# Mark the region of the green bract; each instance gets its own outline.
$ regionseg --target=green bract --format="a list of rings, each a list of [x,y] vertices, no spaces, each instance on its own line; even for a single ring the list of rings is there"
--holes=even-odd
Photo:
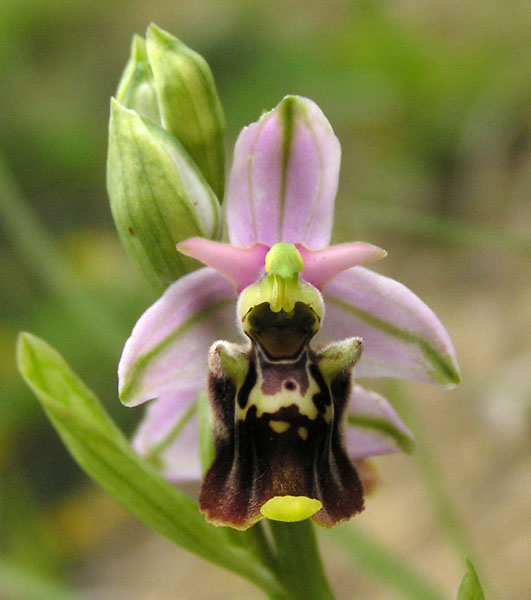
[[[218,196],[222,197],[224,189],[224,154],[223,137],[225,121],[221,105],[210,68],[204,59],[173,36],[152,24],[148,29],[146,39],[147,54],[153,73],[163,127],[179,140],[198,166],[209,184]]]
[[[176,252],[175,244],[192,236],[215,239],[221,236],[221,221],[218,197],[222,196],[224,183],[224,156],[222,138],[224,126],[223,114],[211,73],[205,61],[172,36],[152,25],[148,28],[147,41],[138,36],[134,38],[130,57],[111,105],[107,174],[107,184],[112,213],[123,244],[135,264],[157,290],[161,291],[181,276],[195,269],[198,264]]]
[[[458,591],[457,600],[485,600],[485,598],[480,582],[474,567],[471,561],[467,558],[466,563],[466,571]]]
[[[197,167],[177,140],[153,122],[138,115],[135,111],[125,108],[113,99],[111,109],[107,171],[107,184],[112,213],[123,244],[136,265],[156,289],[163,290],[179,277],[195,269],[195,263],[176,252],[175,246],[178,242],[191,236],[216,238],[220,235],[221,223],[219,202]]]

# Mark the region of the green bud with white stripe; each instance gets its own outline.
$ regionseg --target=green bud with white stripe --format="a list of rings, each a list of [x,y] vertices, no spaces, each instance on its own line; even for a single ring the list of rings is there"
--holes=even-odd
[[[154,122],[123,106],[114,98],[111,103],[111,112],[107,169],[107,187],[111,203],[111,209],[120,238],[132,260],[156,290],[161,291],[181,276],[197,268],[199,264],[176,251],[176,243],[193,236],[216,239],[220,237],[222,224],[219,202],[197,166],[177,139]]]
[[[223,137],[225,125],[224,115],[210,68],[204,59],[176,38],[152,23],[148,29],[146,37],[146,51],[153,75],[160,111],[162,126],[178,139],[197,165],[208,183],[220,199],[224,196],[224,152]]]
[[[135,35],[132,42],[130,57],[123,73],[116,92],[116,98],[123,106],[134,110],[140,115],[148,118],[160,125],[162,124],[153,74],[147,55],[146,42],[141,36]]]

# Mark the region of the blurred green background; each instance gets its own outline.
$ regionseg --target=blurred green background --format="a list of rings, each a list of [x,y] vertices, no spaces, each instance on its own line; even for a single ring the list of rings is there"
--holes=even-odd
[[[354,526],[383,543],[438,586],[446,598],[454,597],[463,569],[464,552],[472,553],[488,591],[508,600],[531,597],[531,579],[528,566],[531,534],[530,496],[531,354],[530,211],[531,167],[531,7],[525,0],[443,2],[429,1],[182,1],[3,0],[0,4],[0,398],[0,599],[85,597],[94,599],[259,598],[247,584],[219,570],[194,559],[149,533],[89,483],[68,455],[14,367],[14,345],[18,330],[30,330],[53,344],[98,394],[124,429],[131,432],[142,411],[121,408],[116,396],[116,366],[124,342],[139,315],[155,298],[128,261],[114,232],[105,189],[106,139],[109,101],[127,59],[132,33],[142,33],[152,20],[206,57],[213,71],[227,118],[227,157],[239,130],[290,92],[315,99],[329,119],[342,143],[343,156],[334,241],[364,239],[387,249],[390,256],[376,269],[406,283],[434,308],[452,335],[462,367],[463,385],[449,393],[418,384],[373,384],[391,397],[420,438],[418,457],[392,456],[375,461],[382,481]],[[405,597],[375,578],[324,536],[325,560],[339,598],[391,599]]]

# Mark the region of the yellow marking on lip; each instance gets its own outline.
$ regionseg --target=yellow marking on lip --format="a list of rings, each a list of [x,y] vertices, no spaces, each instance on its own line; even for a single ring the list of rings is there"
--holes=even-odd
[[[276,420],[270,420],[269,424],[272,430],[280,434],[286,432],[290,427],[290,423],[286,421]]]
[[[294,522],[304,520],[312,516],[322,508],[322,504],[319,500],[306,497],[307,496],[295,496],[287,495],[285,496],[276,496],[270,499],[261,507],[260,511],[263,516],[272,520],[287,522]]]
[[[244,409],[240,409],[237,405],[237,418],[244,420],[250,407],[254,405],[257,410],[257,417],[259,418],[265,413],[274,413],[283,408],[288,407],[294,404],[299,408],[299,412],[311,420],[315,420],[319,414],[316,406],[313,400],[313,396],[321,390],[312,376],[308,373],[309,381],[309,385],[304,396],[300,391],[300,387],[296,386],[295,390],[286,389],[283,385],[276,393],[271,395],[263,393],[262,388],[264,380],[262,371],[259,362],[257,365],[257,382],[250,392],[248,402]]]
[[[306,427],[299,427],[298,429],[298,433],[299,437],[303,440],[307,440],[308,436],[308,431]]]

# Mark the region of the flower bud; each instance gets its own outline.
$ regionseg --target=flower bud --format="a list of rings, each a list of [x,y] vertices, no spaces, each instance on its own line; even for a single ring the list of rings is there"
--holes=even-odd
[[[118,86],[116,94],[116,98],[123,106],[134,110],[140,115],[148,118],[161,125],[161,118],[152,70],[148,60],[145,40],[141,36],[135,35],[132,42],[130,58],[125,68]]]
[[[111,202],[111,209],[121,240],[134,263],[156,289],[161,290],[186,273],[197,268],[197,263],[177,252],[175,247],[178,242],[193,236],[209,238],[219,238],[221,231],[221,218],[219,202],[196,165],[180,143],[171,135],[151,120],[142,117],[135,111],[124,107],[114,99],[111,103],[111,112],[107,169],[107,187]]]
[[[196,163],[206,180],[220,199],[224,196],[224,156],[223,135],[225,124],[223,112],[211,71],[204,59],[176,38],[152,23],[147,31],[146,42],[146,50],[153,75],[163,128],[178,139]]]

